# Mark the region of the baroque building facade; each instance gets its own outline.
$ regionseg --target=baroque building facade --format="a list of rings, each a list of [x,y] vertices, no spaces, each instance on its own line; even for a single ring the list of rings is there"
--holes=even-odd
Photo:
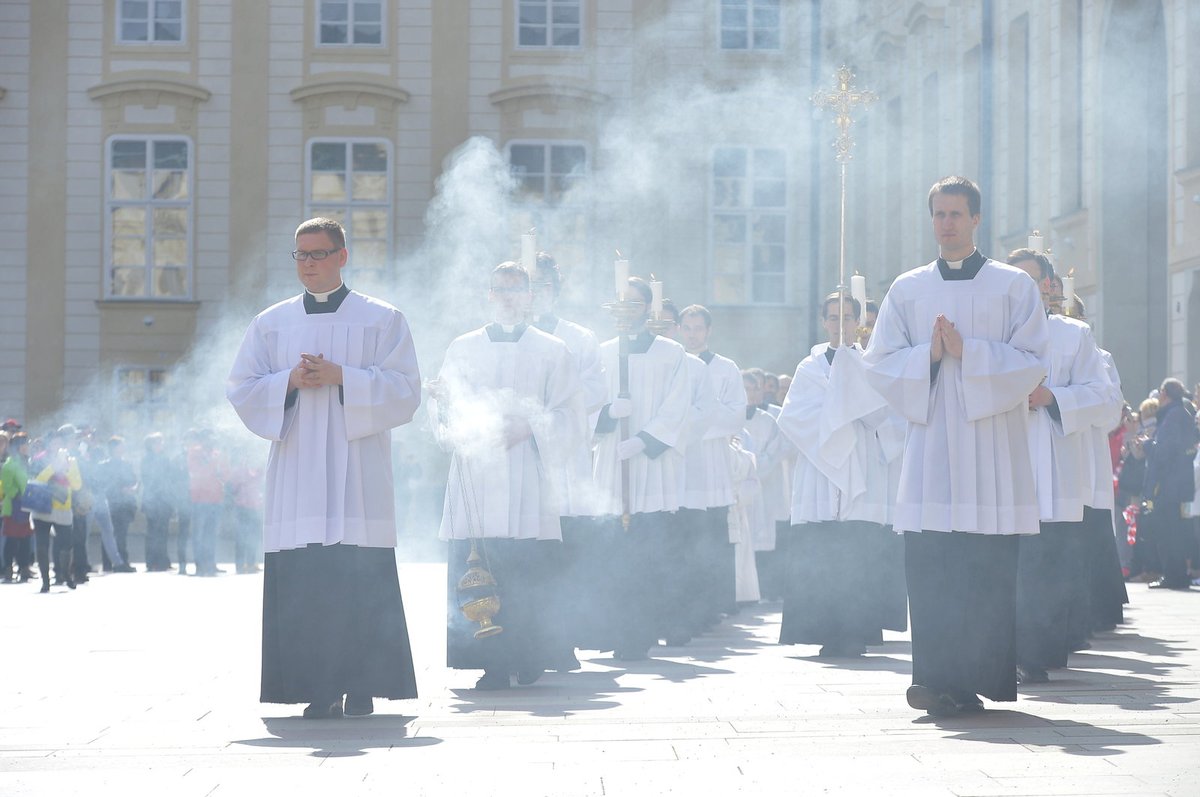
[[[474,258],[476,274],[511,254],[519,232],[534,227],[568,272],[567,310],[604,334],[609,322],[597,305],[611,296],[613,248],[625,250],[642,276],[655,273],[679,303],[705,303],[715,311],[717,348],[744,364],[790,372],[819,334],[812,306],[838,282],[838,182],[830,120],[808,102],[843,62],[881,99],[857,115],[855,157],[849,168],[847,258],[880,296],[895,275],[934,257],[924,194],[933,180],[953,172],[978,178],[986,196],[980,248],[998,258],[1039,228],[1062,268],[1075,268],[1079,293],[1134,398],[1165,374],[1200,379],[1200,7],[1200,0],[1015,0],[821,3],[817,0],[302,0],[5,0],[0,5],[0,220],[8,241],[0,257],[0,409],[35,423],[69,419],[132,432],[194,417],[218,399],[231,348],[252,312],[295,291],[291,231],[308,215],[335,215],[348,226],[353,285],[368,286],[411,314],[421,344],[421,310],[448,271],[430,246],[433,207],[453,206],[459,220],[496,212],[502,234]],[[513,182],[493,205],[473,206],[461,193],[473,185],[460,155],[472,139],[486,141]],[[471,326],[482,308],[468,304],[424,338],[426,368],[435,368],[441,342]]]

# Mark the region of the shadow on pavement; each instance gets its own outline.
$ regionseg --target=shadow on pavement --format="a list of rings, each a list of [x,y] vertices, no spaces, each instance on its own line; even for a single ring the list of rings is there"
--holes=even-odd
[[[1016,711],[1003,709],[985,711],[952,717],[939,717],[925,716],[914,720],[914,724],[931,725],[953,733],[950,738],[997,744],[1019,745],[1029,748],[1055,748],[1069,755],[1090,756],[1122,755],[1127,747],[1163,744],[1161,739],[1125,730],[1118,730],[1067,720],[1051,720]]]
[[[432,746],[443,742],[439,737],[408,736],[408,726],[417,718],[400,715],[377,714],[367,717],[346,718],[322,720],[306,720],[302,718],[262,718],[270,737],[234,741],[230,744],[266,748],[287,749],[310,748],[315,757],[351,757],[365,755],[368,749],[389,749]]]

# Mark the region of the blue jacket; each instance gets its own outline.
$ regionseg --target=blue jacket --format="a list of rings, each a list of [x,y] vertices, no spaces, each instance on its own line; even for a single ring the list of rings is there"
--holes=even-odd
[[[1198,433],[1195,420],[1181,402],[1174,401],[1158,412],[1154,439],[1146,445],[1147,468],[1143,495],[1158,504],[1187,503],[1195,498],[1195,477],[1192,463],[1197,451]]]

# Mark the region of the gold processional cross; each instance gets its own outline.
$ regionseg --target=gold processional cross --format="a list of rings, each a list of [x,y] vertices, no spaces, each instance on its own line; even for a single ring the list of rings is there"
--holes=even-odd
[[[846,167],[852,156],[853,141],[849,132],[853,121],[851,113],[858,106],[865,107],[878,99],[877,95],[872,91],[856,89],[853,85],[854,73],[844,64],[835,73],[836,91],[830,92],[819,90],[811,97],[811,101],[818,109],[834,111],[834,122],[840,131],[833,145],[836,152],[836,159],[840,166],[841,187],[840,198],[840,223],[839,294],[844,296],[846,290],[845,269],[846,227]],[[840,306],[838,316],[845,316]],[[842,341],[842,345],[849,345],[849,341]]]

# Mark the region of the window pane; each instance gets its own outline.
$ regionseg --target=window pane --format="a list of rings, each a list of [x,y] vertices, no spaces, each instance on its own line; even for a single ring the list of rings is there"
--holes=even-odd
[[[118,140],[112,142],[112,167],[118,169],[144,169],[146,164],[146,141],[134,141]]]
[[[385,239],[387,232],[388,212],[383,209],[356,209],[352,211],[352,222],[350,226],[349,235],[358,252],[363,239]]]
[[[146,212],[144,208],[117,207],[112,210],[112,235],[117,236],[133,236],[137,237],[144,236]]]
[[[510,163],[514,172],[519,175],[524,174],[539,174],[545,172],[545,147],[538,145],[513,145],[510,149]]]
[[[779,25],[779,11],[777,7],[765,7],[761,4],[755,6],[753,14],[754,26],[757,29],[778,29]]]
[[[714,270],[720,274],[742,274],[745,270],[746,250],[744,246],[738,245],[720,245],[714,247]]]
[[[753,271],[760,272],[782,273],[784,269],[784,249],[780,246],[764,246],[754,246],[754,254]]]
[[[183,238],[187,237],[187,208],[161,208],[154,210],[154,238],[164,238],[168,237]]]
[[[381,31],[381,26],[377,24],[373,24],[362,25],[356,24],[354,27],[354,43],[367,45],[376,44],[381,44],[382,40]]]
[[[145,295],[145,270],[143,265],[135,268],[127,267],[114,267],[112,271],[112,281],[111,290],[113,296],[122,297],[133,297]]]
[[[719,177],[741,177],[746,175],[747,169],[747,154],[745,150],[740,148],[720,148],[714,154],[714,176]]]
[[[182,3],[178,0],[156,0],[155,5],[155,17],[157,21],[170,21],[182,19],[181,7]]]
[[[754,292],[753,301],[769,303],[782,303],[786,301],[785,288],[785,279],[783,275],[772,275],[756,274],[753,279]]]
[[[155,170],[154,175],[154,191],[153,195],[154,199],[177,200],[183,200],[188,198],[187,171],[175,171]]]
[[[747,26],[747,17],[748,13],[746,7],[735,7],[723,6],[721,12],[721,25],[722,29],[745,29]]]
[[[176,266],[187,265],[187,243],[186,239],[170,238],[168,239],[156,239],[154,245],[154,262],[156,266]]]
[[[555,24],[562,24],[566,25],[579,26],[580,22],[580,9],[578,4],[564,4],[560,3],[555,5],[553,10],[552,19]]]
[[[320,25],[320,42],[326,44],[343,44],[347,43],[348,29],[347,25],[325,24]]]
[[[538,199],[542,198],[545,192],[544,176],[540,175],[518,177],[518,192],[524,197],[528,199]]]
[[[757,180],[754,185],[754,207],[783,207],[786,203],[786,183],[781,180]]]
[[[112,245],[112,262],[114,266],[133,266],[144,267],[146,260],[145,242],[143,238],[129,237],[113,238]],[[139,269],[139,274],[143,273]]]
[[[521,2],[519,12],[519,23],[522,25],[545,25],[547,21],[547,12],[546,3],[544,2]]]
[[[186,269],[181,267],[153,268],[153,277],[154,297],[181,297],[186,296]]]
[[[580,33],[579,28],[559,28],[555,27],[553,35],[553,44],[556,46],[578,46],[580,42]]]
[[[154,166],[158,169],[187,169],[187,143],[180,141],[161,141],[154,144]]]
[[[721,47],[724,49],[747,49],[748,45],[748,38],[747,31],[743,30],[732,30],[726,29],[721,31]]]
[[[582,173],[586,158],[586,151],[584,147],[578,146],[551,146],[550,151],[550,171],[555,174],[569,174]]]
[[[323,0],[320,4],[320,21],[325,22],[344,22],[348,21],[348,3],[335,0]]]
[[[145,22],[131,22],[127,21],[122,23],[121,32],[121,41],[134,42],[146,41],[148,37],[148,24]]]
[[[387,201],[387,185],[386,174],[357,174],[353,175],[352,196],[353,200],[374,201]]]
[[[145,0],[122,0],[121,5],[122,18],[125,20],[144,20],[148,19],[149,9],[149,3]]]
[[[713,203],[716,208],[736,208],[744,206],[744,181],[733,179],[719,179],[714,182],[714,192]]]
[[[344,201],[346,197],[345,175],[336,173],[314,173],[312,176],[311,199],[315,201]]]
[[[754,221],[754,240],[756,244],[764,243],[779,244],[785,242],[786,232],[786,224],[785,217],[781,215],[769,215],[761,214]]]
[[[547,36],[545,27],[533,27],[521,26],[519,33],[519,44],[523,46],[545,46]]]
[[[182,40],[182,25],[178,22],[155,22],[155,40],[165,42],[177,42]]]
[[[353,170],[358,171],[366,171],[387,172],[387,157],[386,148],[381,144],[367,144],[354,144],[352,148],[353,152]]]
[[[344,171],[346,167],[346,148],[344,144],[338,143],[313,143],[312,148],[312,170],[317,171]]]
[[[355,23],[380,22],[382,18],[381,9],[381,3],[377,1],[375,2],[356,2],[354,8],[354,19]]]
[[[717,303],[726,304],[739,304],[744,303],[744,276],[727,273],[726,275],[718,275],[714,281],[714,297]]]

